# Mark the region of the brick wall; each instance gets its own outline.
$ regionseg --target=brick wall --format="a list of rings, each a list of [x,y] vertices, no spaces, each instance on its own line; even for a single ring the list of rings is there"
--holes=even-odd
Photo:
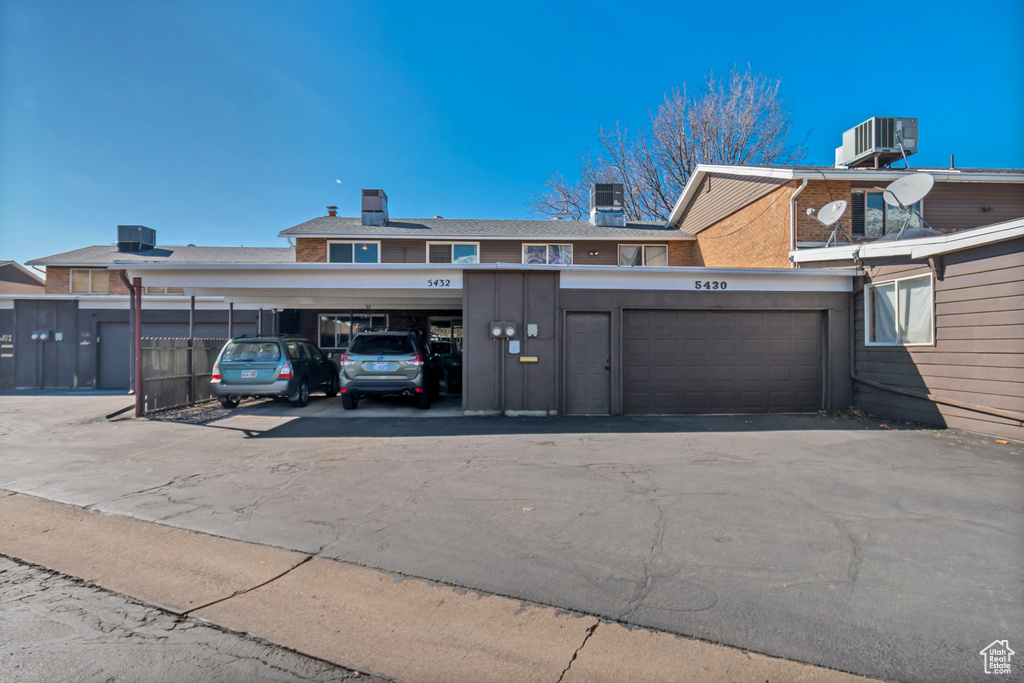
[[[791,183],[781,187],[698,233],[695,264],[710,267],[752,267],[785,268],[790,267],[788,255],[790,243],[789,226],[789,199],[797,186]]]
[[[129,295],[129,290],[121,280],[119,273],[124,271],[110,271],[109,278],[109,293],[113,295]]]
[[[65,267],[46,267],[46,294],[69,294],[70,290],[70,269]]]
[[[697,265],[696,256],[696,250],[697,242],[693,241],[668,241],[668,266],[693,266]]]
[[[810,180],[805,188],[797,198],[796,205],[797,229],[797,242],[826,242],[831,234],[832,230],[821,225],[814,216],[809,216],[806,212],[808,208],[814,208],[816,213],[823,207],[834,201],[843,200],[849,203],[851,199],[851,185],[850,181],[820,180]],[[846,235],[852,235],[852,213],[849,206],[839,222]],[[788,210],[787,212],[787,247],[788,245]]]
[[[327,254],[327,240],[324,238],[296,238],[295,257],[295,262],[317,262],[321,263],[326,262]]]

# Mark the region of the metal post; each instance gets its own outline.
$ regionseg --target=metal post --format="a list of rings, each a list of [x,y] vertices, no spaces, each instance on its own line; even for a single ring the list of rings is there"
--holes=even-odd
[[[135,299],[136,293],[134,287],[127,277],[124,270],[119,270],[118,274],[121,280],[127,289],[130,297],[129,316],[129,324],[130,334],[134,340],[134,331],[137,324],[135,316]],[[130,358],[130,381],[129,394],[133,394],[135,390],[135,365],[137,361],[135,354],[129,354]]]
[[[135,417],[142,417],[144,412],[144,391],[142,373],[142,345],[141,341],[142,319],[141,313],[142,293],[142,279],[137,277],[133,279],[135,313],[134,318],[136,322],[134,331],[135,379]]]
[[[228,315],[228,320],[227,324],[228,328],[228,339],[232,339],[234,337],[233,328],[233,302],[229,302]]]
[[[258,311],[257,326],[257,334],[262,336],[263,332],[263,310],[261,307]]]
[[[190,296],[189,325],[189,337],[187,351],[187,402],[189,406],[195,405],[195,394],[194,387],[195,383],[194,368],[194,342],[195,320],[195,295]]]

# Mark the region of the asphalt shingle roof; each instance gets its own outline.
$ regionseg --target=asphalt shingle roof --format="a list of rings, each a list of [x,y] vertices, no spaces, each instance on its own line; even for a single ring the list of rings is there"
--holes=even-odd
[[[385,226],[362,226],[360,217],[321,216],[280,232],[278,236],[287,237],[302,236],[335,237],[369,236],[412,239],[473,238],[524,240],[619,238],[626,239],[649,238],[662,239],[688,239],[675,228],[665,228],[662,222],[630,222],[624,227],[598,227],[586,221],[548,220],[508,220],[391,218]]]
[[[157,246],[147,251],[137,252],[119,252],[115,245],[97,245],[28,261],[27,265],[58,266],[105,266],[115,262],[165,262],[188,263],[289,263],[294,262],[294,254],[292,248],[239,247]]]

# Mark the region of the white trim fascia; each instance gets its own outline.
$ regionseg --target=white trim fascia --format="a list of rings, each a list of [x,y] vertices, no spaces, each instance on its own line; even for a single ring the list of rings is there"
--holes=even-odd
[[[561,272],[560,289],[693,291],[702,296],[713,297],[722,293],[762,291],[772,292],[853,292],[853,277],[863,273],[859,270],[807,269],[678,268],[674,269],[656,267],[618,268],[627,272],[615,278],[607,277],[607,266],[585,270],[575,269]],[[704,283],[710,283],[714,287],[704,288]]]
[[[790,252],[790,257],[794,262],[803,263],[850,260],[857,258],[861,260],[897,256],[908,256],[912,259],[916,260],[999,242],[1024,237],[1024,217],[988,226],[972,229],[937,237],[918,238],[913,240],[885,242],[881,243],[873,242],[824,248],[806,249]]]
[[[547,240],[547,243],[582,241],[619,241],[623,239],[640,240],[664,240],[695,241],[697,237],[672,231],[666,234],[650,235],[607,236],[559,235],[552,236],[518,235],[453,235],[443,234],[419,235],[397,234],[377,234],[303,233],[293,233],[287,234],[279,233],[278,237],[292,238],[325,239],[335,241],[352,241],[391,240],[395,239],[412,240],[422,239],[437,242],[516,241],[538,243],[538,240]],[[641,228],[624,228],[628,229],[643,229]]]

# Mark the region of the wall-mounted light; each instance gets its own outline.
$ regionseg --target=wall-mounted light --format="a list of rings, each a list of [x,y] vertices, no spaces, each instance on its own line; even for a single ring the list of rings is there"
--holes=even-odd
[[[589,254],[589,256],[593,257],[599,255],[599,251],[590,251]]]

